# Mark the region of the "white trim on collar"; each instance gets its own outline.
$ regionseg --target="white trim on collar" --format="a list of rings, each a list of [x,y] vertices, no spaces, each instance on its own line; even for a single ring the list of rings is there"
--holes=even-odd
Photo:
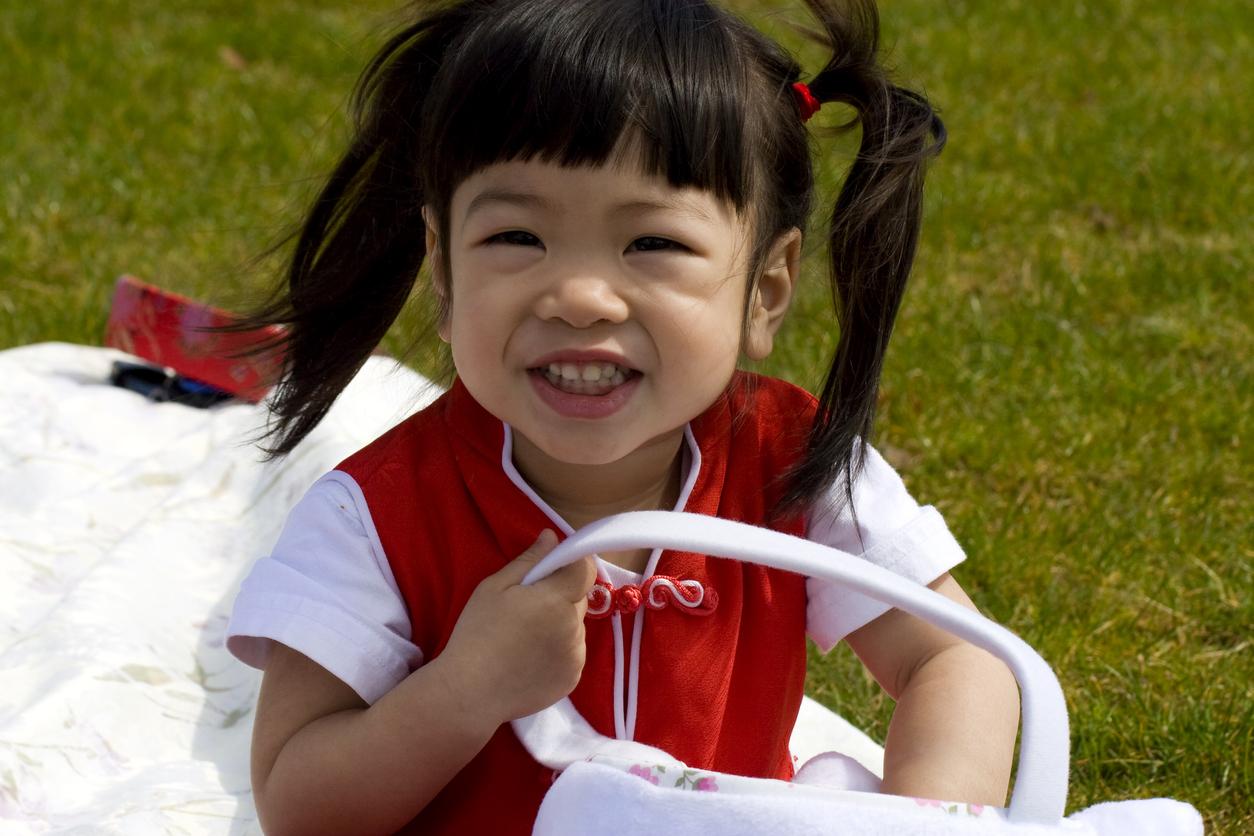
[[[621,740],[633,740],[637,714],[640,649],[646,608],[640,608],[634,620],[630,654],[626,661],[620,614],[611,615],[615,649],[614,684],[615,703],[614,710],[616,737]],[[574,529],[541,498],[519,473],[512,460],[512,427],[502,421],[504,431],[501,458],[502,469],[513,484],[517,487],[567,536],[574,534]],[[684,511],[696,483],[702,464],[701,452],[689,423],[683,431],[688,454],[686,470],[674,511]],[[646,580],[653,575],[663,550],[658,548],[651,553],[644,572],[636,582]],[[619,576],[626,571],[620,568],[608,569],[609,564],[594,554],[599,577],[607,581],[611,572]],[[628,682],[624,689],[624,673]]]

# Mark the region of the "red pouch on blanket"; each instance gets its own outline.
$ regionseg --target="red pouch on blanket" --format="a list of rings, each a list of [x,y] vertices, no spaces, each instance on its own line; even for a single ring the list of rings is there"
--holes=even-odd
[[[250,402],[261,401],[277,379],[281,368],[281,356],[275,352],[243,356],[255,344],[279,338],[283,333],[277,327],[239,332],[214,330],[234,321],[227,312],[145,283],[129,275],[123,275],[117,281],[104,344],[171,369],[178,374],[206,384]]]

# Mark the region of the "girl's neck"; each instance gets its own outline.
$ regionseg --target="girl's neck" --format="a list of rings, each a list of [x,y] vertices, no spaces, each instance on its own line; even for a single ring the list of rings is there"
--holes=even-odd
[[[513,461],[520,474],[542,499],[575,530],[606,516],[636,510],[672,510],[679,498],[684,432],[680,430],[657,439],[618,461],[602,465],[585,465],[562,462],[548,455],[515,430],[513,434]],[[629,552],[601,553],[600,558],[635,572],[644,572],[651,551],[643,549]]]

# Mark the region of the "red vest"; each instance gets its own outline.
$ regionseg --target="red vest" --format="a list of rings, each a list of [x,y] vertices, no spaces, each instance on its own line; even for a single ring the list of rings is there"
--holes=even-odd
[[[693,616],[674,606],[646,613],[641,643],[635,740],[664,750],[693,767],[757,777],[790,779],[793,765],[787,745],[803,693],[806,661],[804,579],[799,575],[733,561],[668,551],[661,556],[655,573],[699,580],[718,594],[717,608],[709,616]],[[448,393],[339,465],[361,487],[389,563],[412,616],[412,638],[429,660],[441,653],[465,604],[478,583],[523,552],[552,521],[513,484],[501,466],[504,429],[457,381]],[[779,478],[799,456],[814,412],[814,398],[796,387],[768,378],[738,373],[726,394],[690,425],[703,461],[685,510],[762,525],[781,490]],[[507,723],[402,833],[528,833],[553,774],[529,757]],[[614,646],[609,619],[587,620],[587,662],[571,701],[595,729],[612,738]],[[802,536],[805,521],[797,518],[769,524],[779,530]],[[628,637],[643,609],[623,617],[623,634]]]

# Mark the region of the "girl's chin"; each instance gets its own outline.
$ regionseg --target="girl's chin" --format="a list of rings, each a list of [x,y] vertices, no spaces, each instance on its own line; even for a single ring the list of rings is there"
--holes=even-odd
[[[683,427],[656,437],[641,439],[616,434],[612,442],[597,433],[566,432],[557,430],[528,433],[514,426],[515,439],[514,448],[517,454],[521,445],[529,449],[523,456],[534,461],[540,455],[549,467],[577,467],[584,468],[607,467],[626,464],[633,459],[641,466],[650,467],[650,462],[670,463],[682,445]]]

